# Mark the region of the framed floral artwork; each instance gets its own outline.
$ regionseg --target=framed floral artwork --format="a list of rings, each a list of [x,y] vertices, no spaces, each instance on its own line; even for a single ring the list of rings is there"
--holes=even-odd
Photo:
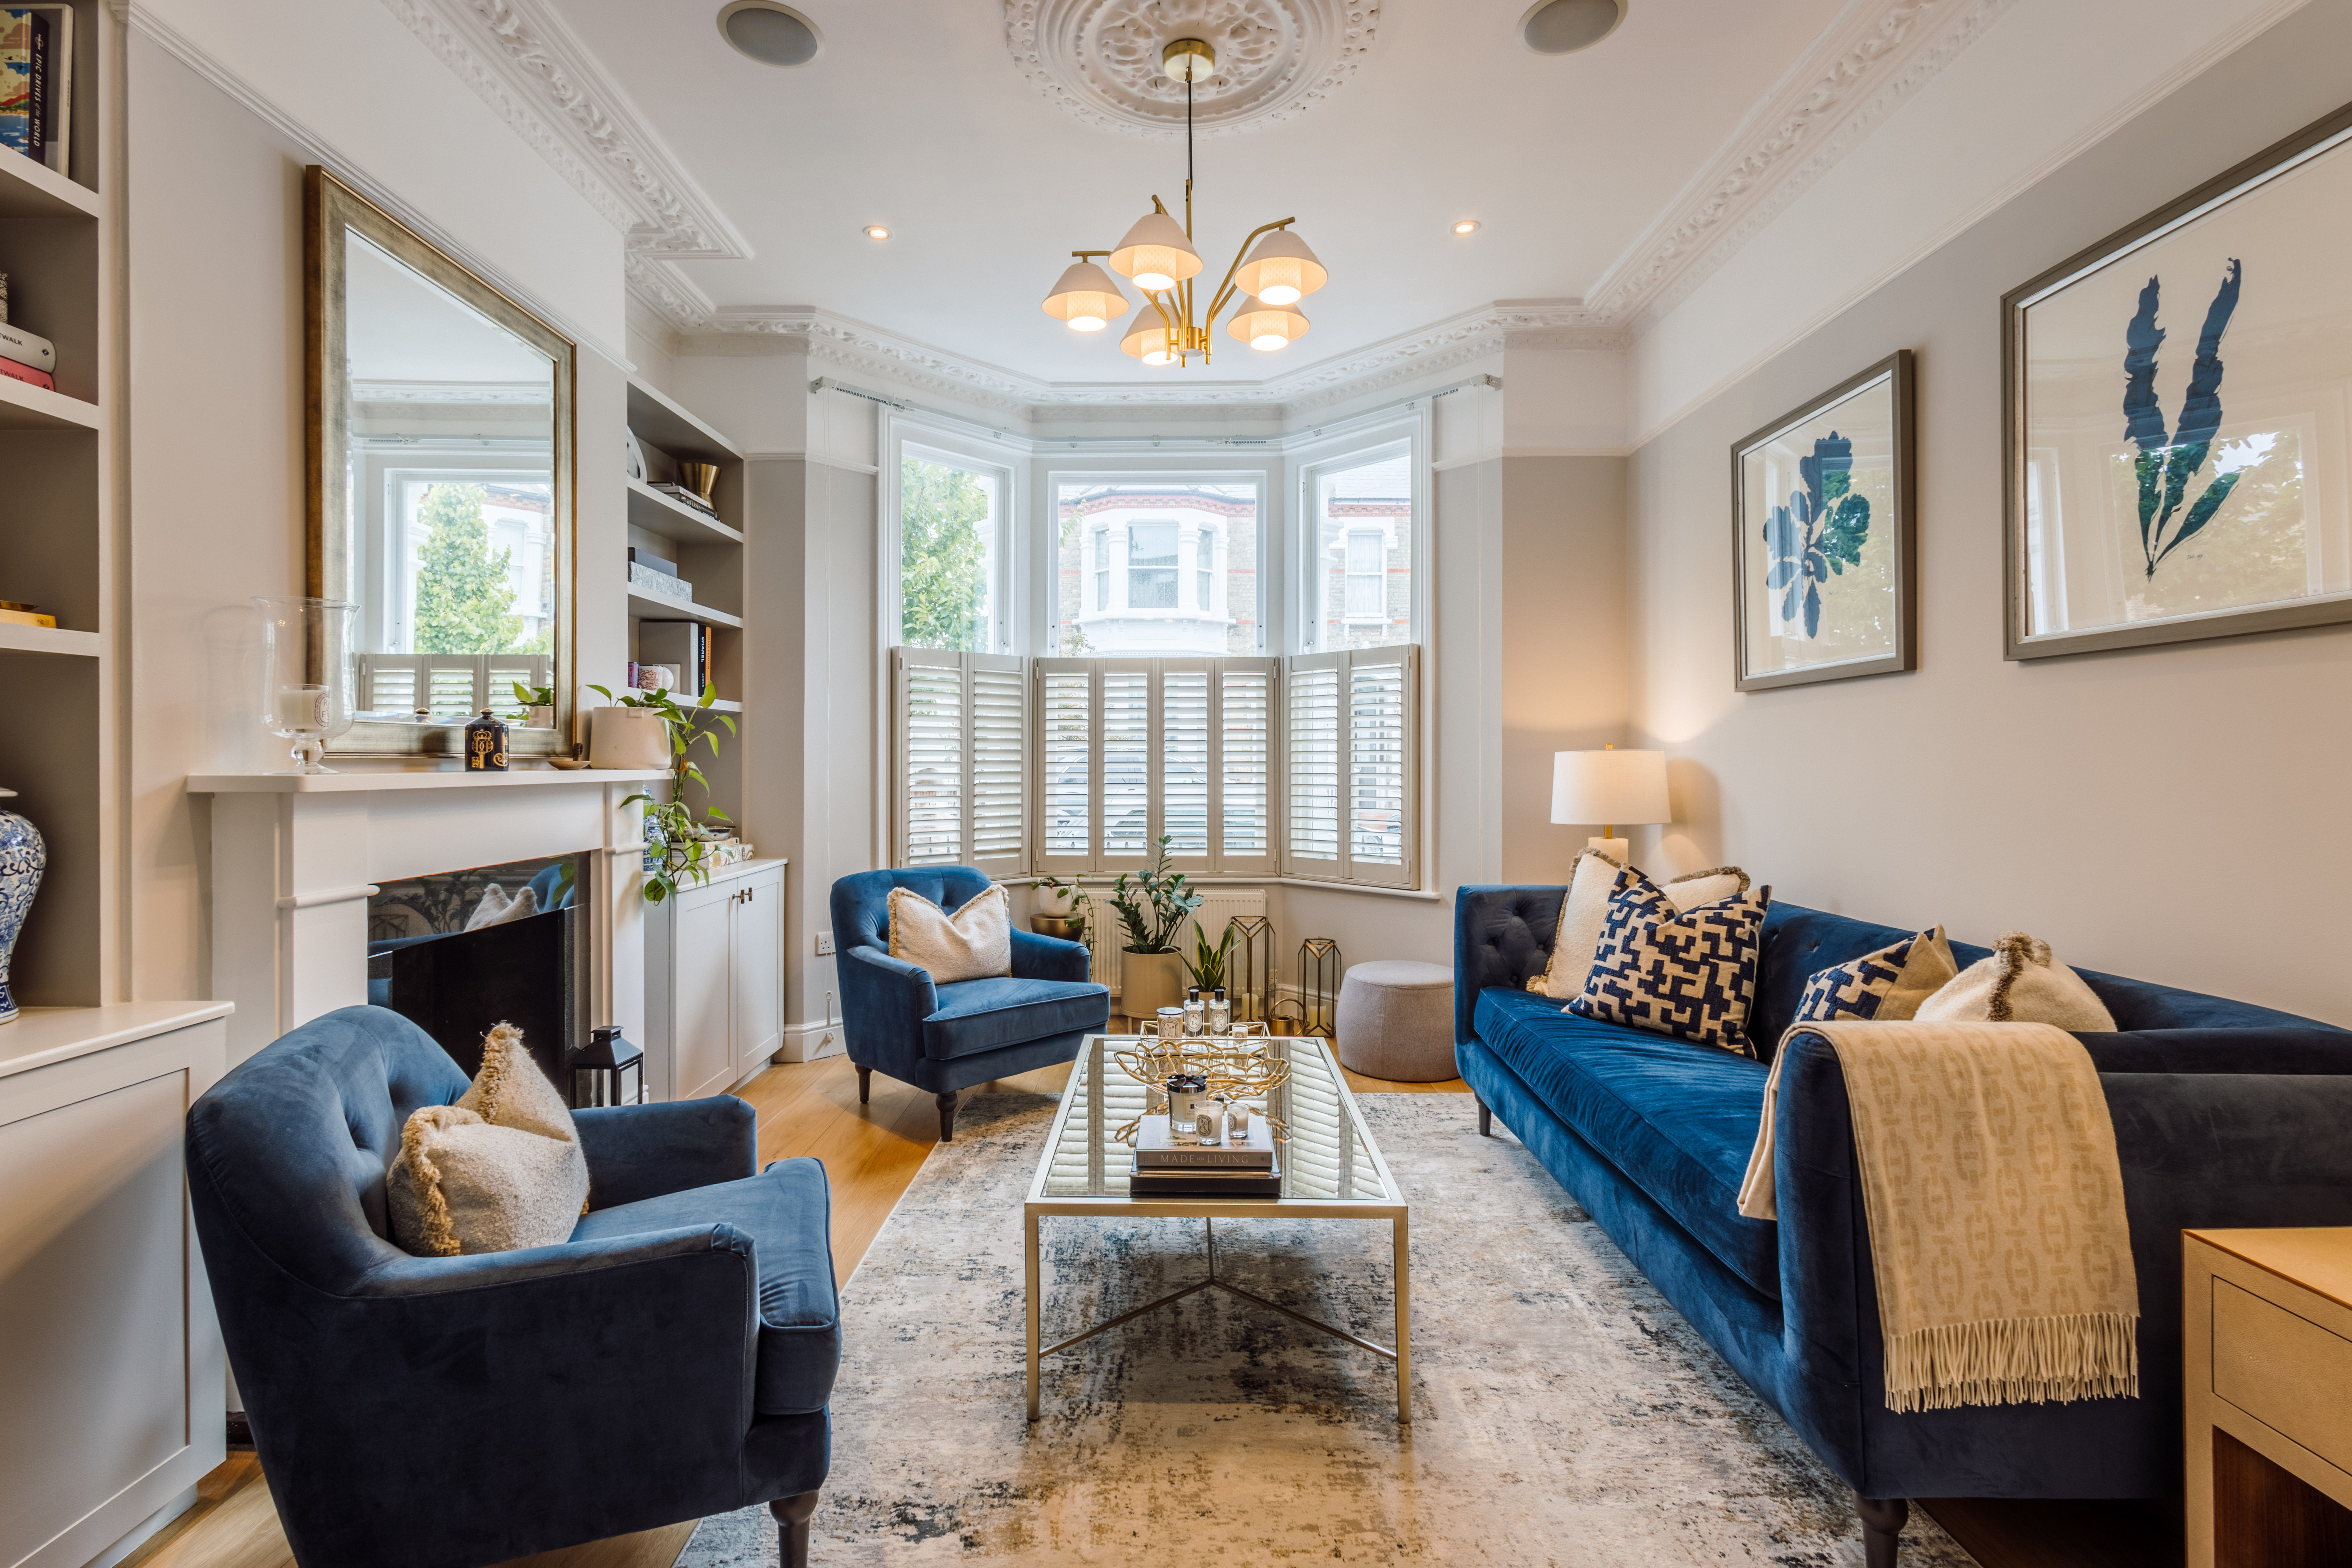
[[[1907,670],[1916,666],[1912,355],[1899,351],[1737,443],[1732,449],[1735,590],[1735,679],[1738,690],[1749,691]]]
[[[2352,107],[2287,139],[2003,296],[2007,658],[2021,660],[2352,620],[2352,295],[2344,263],[2352,247]]]

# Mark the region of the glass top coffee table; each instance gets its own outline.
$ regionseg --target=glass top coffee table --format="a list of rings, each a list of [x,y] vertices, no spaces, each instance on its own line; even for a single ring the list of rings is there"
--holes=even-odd
[[[1146,1110],[1146,1088],[1119,1067],[1115,1053],[1147,1043],[1134,1037],[1088,1037],[1076,1058],[1024,1203],[1027,1412],[1032,1422],[1039,1417],[1039,1362],[1125,1322],[1203,1289],[1219,1289],[1379,1354],[1395,1363],[1399,1422],[1410,1423],[1408,1208],[1370,1134],[1327,1042],[1315,1036],[1275,1037],[1265,1041],[1270,1054],[1290,1061],[1289,1079],[1267,1096],[1267,1110],[1286,1126],[1290,1141],[1278,1145],[1282,1196],[1256,1198],[1172,1195],[1129,1196],[1130,1148],[1115,1135]],[[1395,1277],[1396,1344],[1391,1348],[1292,1310],[1217,1276],[1213,1229],[1214,1220],[1270,1217],[1382,1219],[1391,1224]],[[1041,1349],[1040,1224],[1050,1215],[1196,1217],[1204,1221],[1208,1276],[1202,1281]]]

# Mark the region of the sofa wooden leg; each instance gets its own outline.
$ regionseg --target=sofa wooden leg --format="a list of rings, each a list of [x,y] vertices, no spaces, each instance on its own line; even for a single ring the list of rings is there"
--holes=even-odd
[[[870,1068],[861,1066],[856,1068],[859,1087],[859,1103],[866,1104],[870,1103],[870,1086],[872,1072]]]
[[[781,1568],[806,1568],[810,1561],[811,1520],[820,1494],[813,1490],[803,1494],[772,1500],[768,1506],[778,1523],[781,1550]]]
[[[1856,1511],[1864,1530],[1866,1568],[1895,1568],[1901,1531],[1907,1520],[1910,1506],[1906,1499],[1868,1499],[1856,1494]]]
[[[938,1094],[936,1098],[940,1117],[940,1142],[951,1142],[960,1100],[960,1092],[950,1091]]]
[[[1492,1113],[1490,1108],[1479,1098],[1474,1095],[1477,1109],[1479,1136],[1492,1138]]]

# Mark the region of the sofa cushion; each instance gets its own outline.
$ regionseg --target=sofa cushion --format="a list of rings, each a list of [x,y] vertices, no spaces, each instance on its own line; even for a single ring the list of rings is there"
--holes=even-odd
[[[761,1415],[814,1413],[826,1405],[840,1358],[839,1307],[829,1240],[829,1191],[822,1164],[811,1157],[777,1162],[754,1177],[693,1188],[591,1212],[581,1217],[570,1238],[576,1242],[725,1223],[751,1237],[761,1318],[754,1386],[754,1409]]]
[[[1610,1161],[1712,1254],[1759,1292],[1777,1300],[1780,1291],[1777,1226],[1739,1215],[1736,1203],[1760,1117],[1767,1070],[1758,1062],[1717,1048],[1562,1013],[1548,998],[1494,986],[1482,993],[1475,1013],[1476,1034],[1559,1118]]]
[[[1647,881],[1617,893],[1583,993],[1569,1004],[1569,1011],[1596,1020],[1628,1025],[1752,1056],[1745,1026],[1756,988],[1762,920],[1769,905],[1770,889],[1756,889],[1685,910]]]
[[[1825,968],[1810,976],[1794,1021],[1819,1022],[1843,1020],[1893,1022],[1913,1020],[1922,1005],[1958,973],[1944,929],[1939,925],[1888,947]]]
[[[1105,1027],[1108,1018],[1108,991],[1095,983],[1039,980],[1007,975],[936,986],[939,1007],[923,1020],[924,1052],[932,1060],[945,1061],[1066,1033]]]

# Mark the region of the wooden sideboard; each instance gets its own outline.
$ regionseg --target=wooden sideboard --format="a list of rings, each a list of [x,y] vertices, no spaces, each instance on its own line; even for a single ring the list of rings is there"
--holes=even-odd
[[[2352,1227],[2187,1231],[2184,1235],[2184,1347],[2188,1561],[2190,1568],[2329,1568],[2352,1564]]]

